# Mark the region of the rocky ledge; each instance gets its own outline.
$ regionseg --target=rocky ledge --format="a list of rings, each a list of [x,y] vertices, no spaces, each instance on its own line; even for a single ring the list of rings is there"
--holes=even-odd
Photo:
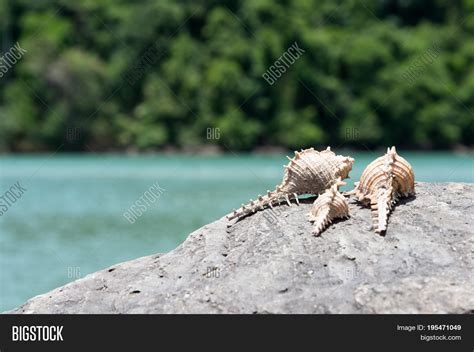
[[[311,225],[305,217],[311,206],[312,199],[302,201],[300,206],[283,205],[254,214],[235,223],[222,218],[191,233],[184,243],[170,253],[152,255],[112,266],[32,299],[8,313],[470,313],[474,312],[473,247],[473,202],[474,184],[447,183],[443,184],[417,183],[415,197],[402,201],[391,215],[387,232],[384,238],[371,231],[370,211],[351,200],[350,209],[352,215],[349,220],[336,222],[319,237],[311,236]]]

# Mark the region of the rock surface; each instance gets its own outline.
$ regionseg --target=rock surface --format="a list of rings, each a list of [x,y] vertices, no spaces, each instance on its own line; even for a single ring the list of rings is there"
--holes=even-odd
[[[401,202],[390,216],[387,234],[383,237],[372,233],[370,211],[350,200],[351,219],[335,223],[319,237],[311,236],[311,224],[305,220],[312,200],[303,201],[300,206],[283,205],[254,214],[236,223],[221,219],[205,226],[192,233],[183,244],[171,252],[144,257],[107,268],[32,299],[9,313],[466,313],[474,311],[473,248],[473,215],[474,184],[447,183],[443,184],[417,183],[417,196]]]

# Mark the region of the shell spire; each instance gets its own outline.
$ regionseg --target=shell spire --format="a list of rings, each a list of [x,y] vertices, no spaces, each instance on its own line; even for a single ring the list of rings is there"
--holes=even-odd
[[[267,195],[258,198],[258,200],[248,203],[227,216],[229,220],[236,218],[240,218],[270,206],[284,202],[291,206],[291,200],[297,200],[299,195],[306,194],[319,195],[341,180],[347,178],[350,171],[351,171],[354,159],[346,156],[337,155],[328,148],[320,152],[311,148],[295,152],[294,157],[288,157],[289,161],[284,167],[284,177],[282,183],[276,186],[274,191],[268,191]]]
[[[403,158],[397,154],[395,147],[387,148],[387,153],[369,164],[362,174],[360,181],[356,185],[354,192],[359,201],[370,206],[372,214],[374,232],[382,234],[386,231],[389,215],[392,210],[394,205],[400,197],[406,197],[415,194],[414,183],[414,173],[410,164]]]
[[[335,184],[329,189],[317,198],[308,216],[310,222],[314,223],[313,234],[316,236],[320,235],[323,230],[335,219],[338,218],[349,217],[349,208],[347,199],[338,191],[338,186],[345,183],[340,182]]]

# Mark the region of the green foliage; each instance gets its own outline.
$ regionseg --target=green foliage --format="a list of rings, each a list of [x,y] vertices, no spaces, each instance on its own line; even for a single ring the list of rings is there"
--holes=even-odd
[[[261,145],[278,145],[293,149],[327,144],[358,148],[395,144],[407,148],[452,148],[460,145],[473,146],[474,131],[474,1],[378,0],[357,1],[305,0],[284,1],[256,0],[224,1],[205,0],[105,1],[0,0],[1,49],[4,54],[17,42],[28,51],[0,80],[0,150],[54,150],[63,142],[65,150],[112,149],[157,149],[168,146],[193,147],[208,143],[218,144],[225,150],[250,150]],[[305,51],[271,86],[262,76],[295,42]],[[80,138],[71,141],[68,134],[71,128],[81,129]],[[207,138],[208,129],[219,129],[218,138]]]

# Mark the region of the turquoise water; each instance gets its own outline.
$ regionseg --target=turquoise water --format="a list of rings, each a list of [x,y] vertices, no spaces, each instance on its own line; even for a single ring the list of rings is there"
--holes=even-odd
[[[38,156],[0,156],[0,193],[2,194],[18,181],[27,190],[21,197],[0,219],[0,311],[11,309],[31,297],[113,264],[145,255],[172,250],[182,242],[190,232],[220,217],[249,199],[274,187],[282,178],[285,156],[217,156],[213,157],[169,156],[73,155]],[[407,153],[401,153],[412,163],[418,181],[439,182],[474,182],[474,156],[445,153]],[[165,189],[160,196],[133,225],[121,215],[154,183]],[[351,177],[356,181],[365,166],[381,153],[351,153],[356,161]]]

